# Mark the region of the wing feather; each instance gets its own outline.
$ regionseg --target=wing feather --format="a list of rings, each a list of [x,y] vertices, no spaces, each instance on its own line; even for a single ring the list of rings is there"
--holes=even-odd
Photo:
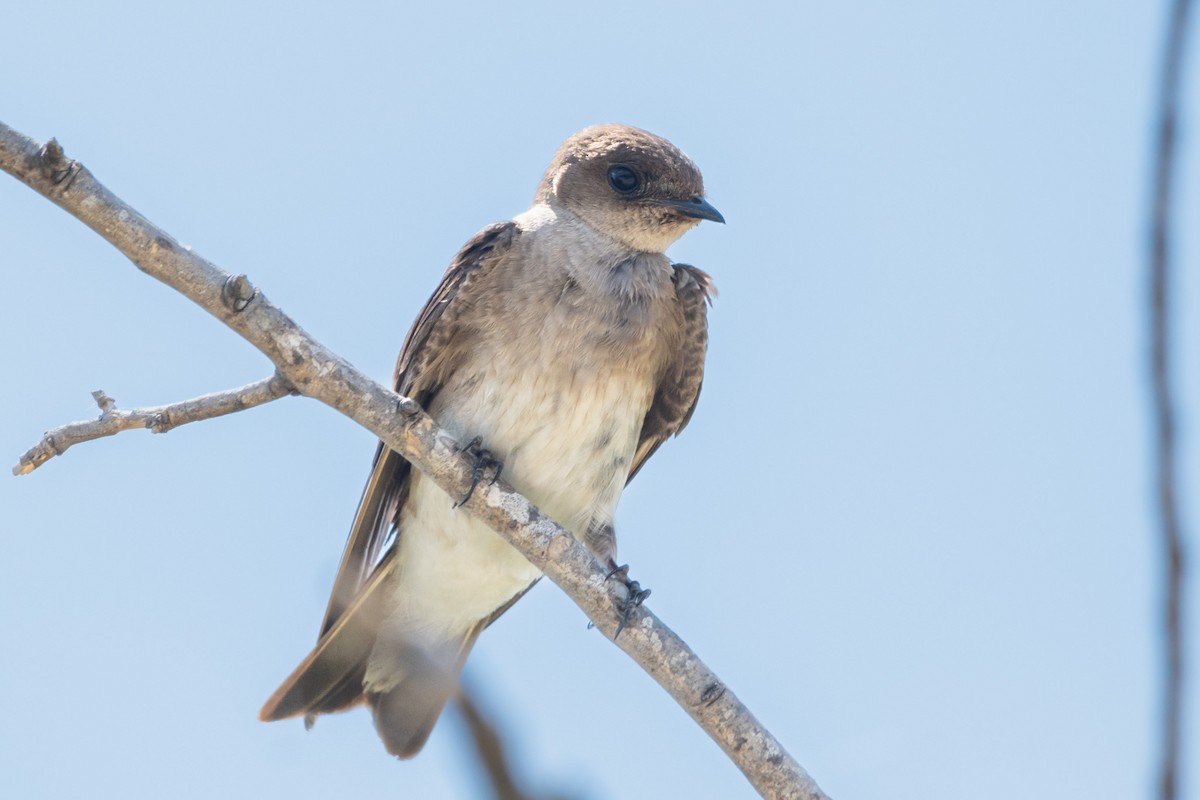
[[[374,645],[380,596],[389,573],[394,569],[399,515],[409,489],[412,465],[380,442],[337,572],[316,647],[273,694],[261,712],[262,719],[274,719],[301,713],[312,716],[352,705],[363,700],[362,676]],[[426,408],[440,387],[437,377],[442,371],[431,368],[455,332],[455,299],[468,290],[475,276],[493,268],[516,236],[516,223],[508,222],[486,227],[460,250],[406,337],[397,362],[394,387]]]
[[[688,424],[695,409],[702,386],[707,339],[707,308],[717,293],[709,274],[689,265],[675,263],[673,277],[677,301],[682,312],[682,336],[680,345],[658,385],[650,408],[645,416],[628,479],[631,481],[649,457],[670,437],[677,434]]]
[[[477,274],[490,268],[510,246],[516,231],[516,224],[510,221],[489,226],[472,238],[456,255],[436,290],[424,306],[406,337],[397,361],[394,383],[395,390],[427,407],[440,386],[430,379],[429,367],[444,350],[444,342],[454,336],[454,313],[447,314],[455,299]],[[343,553],[321,629],[322,635],[331,628],[364,584],[378,562],[407,494],[411,469],[409,462],[379,443],[370,474]]]

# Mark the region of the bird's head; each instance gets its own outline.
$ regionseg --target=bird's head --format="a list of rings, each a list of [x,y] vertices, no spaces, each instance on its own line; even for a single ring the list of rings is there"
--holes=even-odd
[[[610,124],[589,127],[568,138],[559,148],[539,186],[534,202],[562,205],[594,229],[637,251],[662,252],[685,232],[703,220],[725,222],[721,214],[704,198],[703,179],[697,167],[685,154],[667,140],[643,130],[624,125]]]

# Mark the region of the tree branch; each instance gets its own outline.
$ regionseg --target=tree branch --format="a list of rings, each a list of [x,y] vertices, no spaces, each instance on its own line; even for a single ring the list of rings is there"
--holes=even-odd
[[[183,424],[205,420],[254,407],[294,393],[289,384],[277,374],[268,378],[237,388],[210,394],[173,404],[129,410],[117,409],[114,400],[101,390],[91,393],[102,411],[98,419],[72,422],[47,431],[39,442],[23,454],[12,471],[14,475],[26,475],[73,445],[117,434],[122,431],[145,428],[155,433],[164,433]]]
[[[530,796],[519,788],[509,766],[503,743],[498,733],[483,715],[480,709],[464,688],[455,698],[461,715],[475,749],[478,760],[482,765],[496,800],[533,800]]]
[[[242,276],[232,277],[181,245],[105,188],[79,163],[66,157],[53,139],[43,147],[0,123],[0,167],[87,224],[148,274],[183,293],[269,357],[282,377],[299,393],[321,401],[367,428],[452,496],[464,497],[471,482],[470,463],[459,444],[413,402],[374,382],[311,337]],[[770,733],[680,638],[642,605],[616,644],[649,673],[724,750],[762,795],[769,798],[826,798],[825,794]],[[571,598],[607,637],[613,638],[627,589],[621,582],[608,580],[606,571],[581,543],[503,481],[473,492],[464,507],[495,529]]]
[[[485,715],[468,686],[463,685],[455,697],[458,710],[477,757],[477,761],[482,767],[495,800],[569,800],[565,795],[534,794],[521,788],[510,766],[509,756],[499,733]]]
[[[1162,600],[1163,669],[1160,754],[1158,785],[1160,800],[1175,800],[1178,790],[1185,680],[1184,612],[1187,607],[1185,577],[1185,540],[1176,490],[1175,409],[1171,385],[1170,338],[1170,237],[1176,134],[1181,79],[1186,52],[1186,33],[1190,9],[1189,0],[1175,0],[1170,13],[1159,78],[1156,129],[1157,147],[1154,164],[1150,238],[1148,255],[1151,394],[1155,457],[1154,474],[1165,583]]]

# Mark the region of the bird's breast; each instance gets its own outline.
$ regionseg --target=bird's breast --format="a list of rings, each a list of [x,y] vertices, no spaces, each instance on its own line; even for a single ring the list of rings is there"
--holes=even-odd
[[[586,269],[577,248],[566,255],[551,235],[483,276],[456,320],[456,332],[440,364],[437,390],[428,410],[432,417],[463,443],[480,436],[484,446],[503,463],[503,477],[544,512],[583,539],[592,523],[609,523],[627,478],[643,422],[669,354],[676,345],[669,266],[661,256],[622,264],[625,272],[605,272],[596,260]],[[525,589],[540,573],[495,532],[460,508],[420,474],[414,472],[409,496],[401,515],[398,545],[401,577],[395,592],[396,618],[436,639],[440,631],[462,631]]]
[[[593,520],[610,521],[630,467],[654,383],[644,366],[616,363],[579,349],[582,345],[567,336],[532,337],[511,347],[480,347],[440,390],[429,412],[461,442],[480,435],[485,447],[503,462],[503,476],[541,510],[582,538]],[[399,538],[401,579],[395,593],[397,620],[412,635],[435,641],[465,629],[525,589],[541,573],[484,523],[454,505],[449,497],[423,475],[414,472],[408,500],[402,513]]]
[[[649,370],[592,353],[580,352],[585,345],[547,337],[514,351],[484,352],[463,376],[461,390],[455,386],[444,387],[432,414],[463,440],[481,436],[485,446],[503,462],[505,478],[551,516],[581,536],[594,517],[611,517],[627,475],[643,421],[653,395],[654,382]]]

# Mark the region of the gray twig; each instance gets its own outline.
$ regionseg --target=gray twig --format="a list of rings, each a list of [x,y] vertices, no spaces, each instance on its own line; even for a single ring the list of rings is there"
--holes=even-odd
[[[293,393],[288,383],[277,374],[260,381],[230,390],[210,394],[173,404],[128,410],[118,409],[114,400],[101,390],[91,393],[102,411],[97,419],[71,422],[47,431],[39,442],[23,454],[12,471],[14,475],[27,475],[55,456],[62,455],[70,446],[134,429],[148,429],[155,433],[163,433],[184,424],[204,420],[254,407]]]

